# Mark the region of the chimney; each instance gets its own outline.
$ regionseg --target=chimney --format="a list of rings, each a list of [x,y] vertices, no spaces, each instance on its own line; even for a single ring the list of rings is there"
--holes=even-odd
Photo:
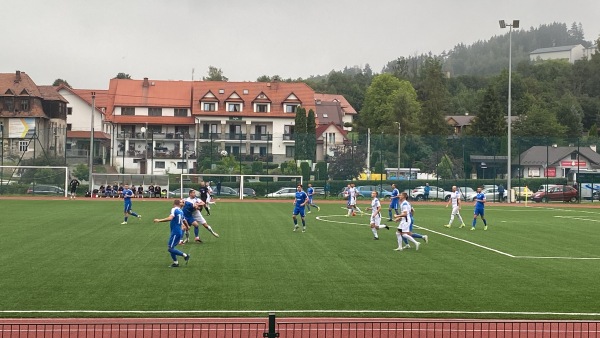
[[[15,82],[19,82],[21,79],[21,71],[17,70],[16,73],[16,77]]]
[[[149,81],[147,77],[146,76],[143,80],[143,87],[149,87]]]

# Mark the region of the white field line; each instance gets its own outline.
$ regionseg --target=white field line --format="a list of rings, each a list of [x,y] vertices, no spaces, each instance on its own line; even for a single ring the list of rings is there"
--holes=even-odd
[[[443,233],[416,225],[414,226],[417,228],[422,229],[426,231],[458,241],[466,243],[480,248],[486,250],[494,252],[511,258],[526,259],[553,259],[576,260],[600,260],[600,257],[570,257],[558,256],[554,257],[536,256],[517,256],[492,248],[482,245],[463,239],[459,238]],[[343,224],[347,224],[362,225],[368,226],[368,224],[330,220],[325,218],[334,217],[345,217],[345,215],[331,215],[329,216],[320,216],[316,217],[317,220],[327,222]],[[563,216],[554,216],[557,217],[565,217]],[[568,217],[572,219],[572,217]]]
[[[543,312],[501,311],[469,311],[447,310],[421,311],[416,310],[412,311],[404,310],[336,310],[331,309],[327,310],[170,310],[166,311],[142,310],[1,310],[0,313],[10,314],[21,313],[33,314],[37,313],[52,314],[66,314],[77,313],[100,314],[198,314],[257,314],[262,315],[271,313],[282,314],[442,314],[463,315],[467,314],[472,315],[516,315],[539,316],[600,316],[600,313]]]

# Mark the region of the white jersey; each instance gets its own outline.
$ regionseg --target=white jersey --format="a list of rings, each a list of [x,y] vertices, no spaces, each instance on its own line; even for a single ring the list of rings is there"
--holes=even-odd
[[[403,201],[400,205],[400,214],[406,213],[407,216],[401,218],[400,223],[398,227],[401,231],[402,232],[409,232],[410,230],[411,216],[411,211],[412,207],[408,201]]]
[[[357,191],[355,187],[351,187],[348,192],[349,194],[350,201],[350,205],[355,205],[356,203]]]
[[[458,207],[460,198],[460,192],[458,191],[454,192],[451,193],[450,197],[452,204],[453,209],[457,207]]]
[[[378,198],[374,198],[371,203],[372,213],[370,219],[370,223],[379,226],[381,221],[381,216],[380,212],[381,204]]]

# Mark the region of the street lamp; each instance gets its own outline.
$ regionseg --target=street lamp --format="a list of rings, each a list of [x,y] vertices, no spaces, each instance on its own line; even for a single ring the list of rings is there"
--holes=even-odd
[[[88,179],[89,189],[91,192],[93,188],[93,178],[92,180],[93,172],[93,161],[94,139],[94,122],[95,102],[95,98],[96,94],[97,93],[93,92],[91,94],[92,98],[91,121],[90,136],[89,159],[89,175]]]
[[[512,28],[519,28],[519,20],[513,20],[511,24],[507,24],[504,19],[499,21],[500,28],[504,28],[509,27],[509,66],[508,93],[508,119],[507,123],[508,127],[508,140],[507,144],[508,148],[507,156],[507,192],[508,190],[507,199],[508,203],[512,202],[511,201],[511,140],[511,125],[512,121],[511,112],[511,96],[512,54]]]

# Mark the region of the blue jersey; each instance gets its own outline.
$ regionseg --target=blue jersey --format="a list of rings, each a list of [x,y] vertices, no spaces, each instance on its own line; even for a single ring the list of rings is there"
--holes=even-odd
[[[483,193],[478,193],[476,196],[476,200],[475,209],[482,210],[484,209],[484,203],[480,201],[485,201],[485,194]]]
[[[171,211],[171,216],[174,216],[173,217],[170,221],[170,226],[171,234],[177,234],[181,235],[182,229],[183,218],[183,214],[182,210],[176,207],[173,207]]]
[[[295,194],[295,206],[298,207],[305,207],[301,205],[308,199],[308,195],[303,191],[297,191]]]
[[[127,203],[131,203],[131,197],[135,196],[134,195],[132,190],[128,189],[124,189],[123,192],[124,202]]]
[[[195,209],[194,210],[194,205],[193,203],[189,201],[185,201],[185,203],[183,207],[182,206],[182,210],[184,217],[188,218],[193,217],[192,215]]]
[[[307,190],[307,194],[309,199],[312,199],[313,198],[314,190],[312,187],[309,187]]]
[[[390,205],[393,209],[397,209],[398,207],[399,197],[399,190],[396,188],[395,187],[392,191],[391,196]]]

